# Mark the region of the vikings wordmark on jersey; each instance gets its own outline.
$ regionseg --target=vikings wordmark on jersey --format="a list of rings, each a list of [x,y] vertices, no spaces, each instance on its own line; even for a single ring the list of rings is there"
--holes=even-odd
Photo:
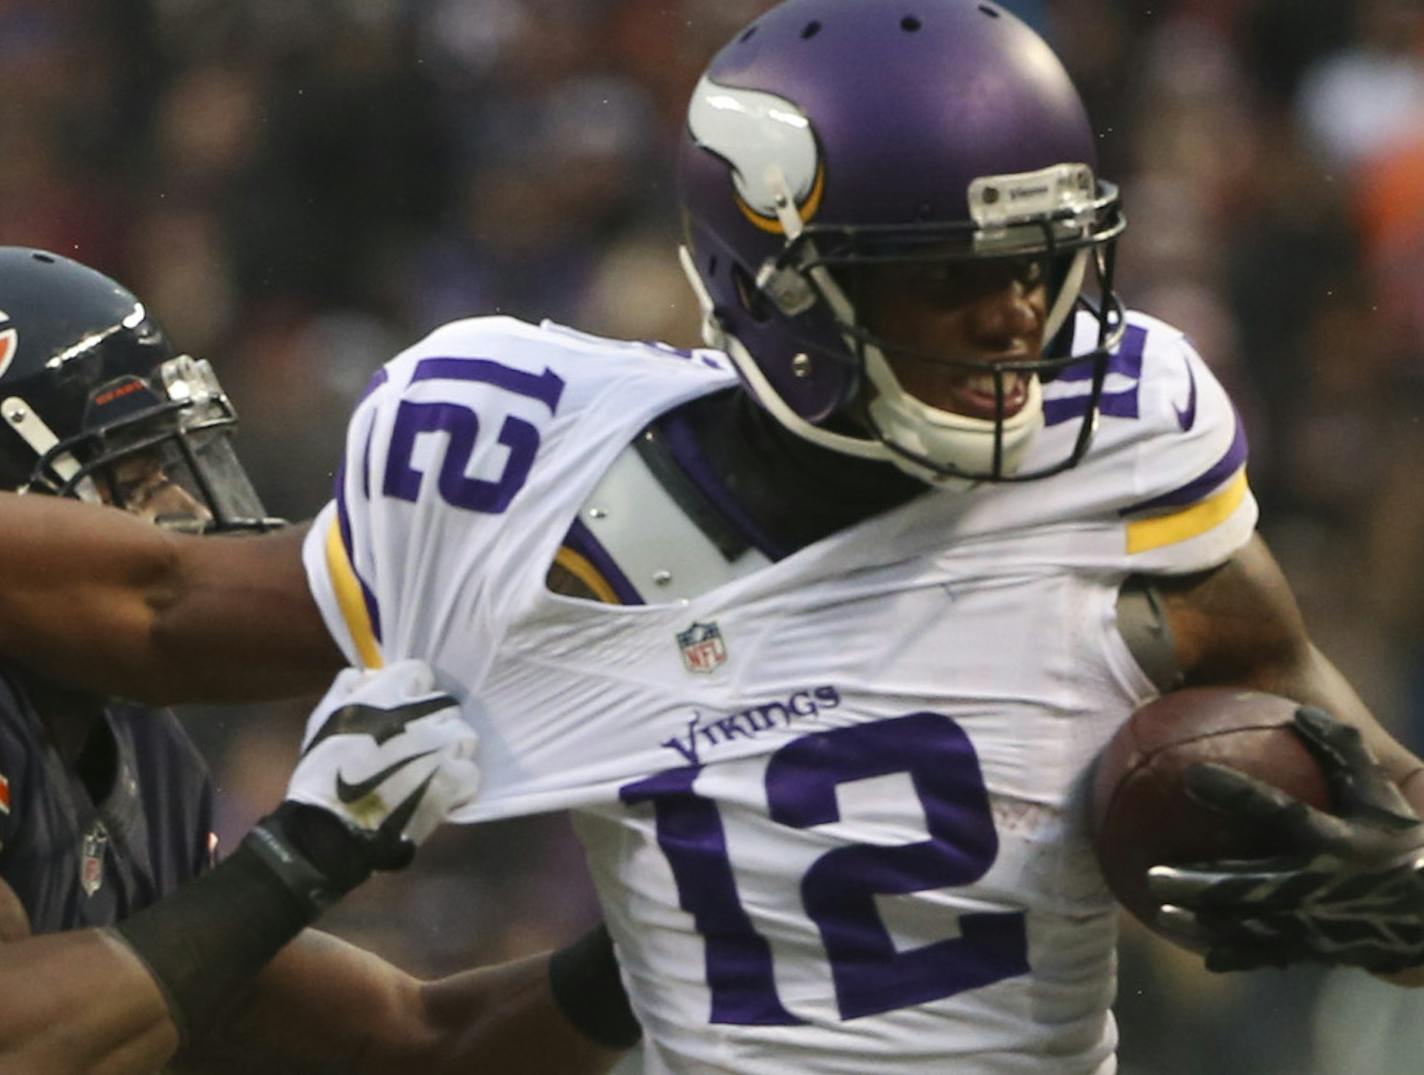
[[[1115,909],[1098,873],[1077,807],[1086,766],[1123,718],[1155,691],[1115,631],[1116,590],[1131,572],[1192,572],[1223,561],[1250,536],[1257,513],[1244,476],[1246,449],[1234,411],[1208,368],[1173,328],[1134,313],[1109,370],[1093,447],[1076,471],[1034,483],[945,487],[774,561],[665,601],[650,588],[635,605],[551,593],[545,575],[596,489],[652,419],[735,381],[722,355],[600,341],[554,326],[485,318],[444,327],[387,365],[354,415],[336,498],[319,517],[304,550],[311,585],[331,629],[353,661],[424,657],[456,691],[481,736],[486,791],[460,821],[573,807],[654,1071],[782,1072],[787,1048],[818,1072],[1110,1072]],[[1044,386],[1046,425],[1031,452],[1062,453],[1091,386],[1070,371]],[[649,543],[681,527],[670,497],[637,520]]]

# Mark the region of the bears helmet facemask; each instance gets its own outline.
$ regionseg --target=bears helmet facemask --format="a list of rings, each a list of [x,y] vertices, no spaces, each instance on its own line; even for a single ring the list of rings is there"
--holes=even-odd
[[[22,247],[0,247],[0,427],[0,489],[74,497],[126,506],[116,466],[145,453],[158,462],[166,479],[180,486],[202,510],[154,520],[177,530],[265,530],[281,524],[268,517],[230,445],[237,414],[208,363],[175,351],[161,327],[132,293],[102,273],[60,255]]]

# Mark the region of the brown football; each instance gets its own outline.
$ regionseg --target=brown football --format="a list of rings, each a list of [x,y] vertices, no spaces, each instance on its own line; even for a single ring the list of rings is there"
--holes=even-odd
[[[1261,834],[1188,797],[1183,773],[1193,763],[1210,761],[1228,765],[1281,789],[1319,809],[1329,809],[1330,792],[1322,769],[1291,725],[1299,703],[1283,697],[1245,689],[1212,687],[1177,690],[1140,707],[1118,730],[1099,757],[1093,776],[1092,819],[1096,854],[1111,891],[1140,921],[1152,928],[1157,908],[1146,888],[1146,871],[1153,865],[1261,857],[1281,850]]]

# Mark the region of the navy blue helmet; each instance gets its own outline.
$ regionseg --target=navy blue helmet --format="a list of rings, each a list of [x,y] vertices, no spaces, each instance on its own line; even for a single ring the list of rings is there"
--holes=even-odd
[[[1078,94],[1057,57],[1035,32],[1000,6],[977,0],[787,0],[748,26],[715,56],[694,92],[679,160],[686,268],[704,306],[704,336],[730,353],[749,389],[774,416],[803,437],[852,454],[885,459],[928,481],[957,477],[1003,480],[1045,476],[1077,463],[1089,444],[1108,353],[1122,334],[1122,311],[1112,286],[1113,249],[1124,224],[1115,187],[1098,177],[1094,135]],[[1045,263],[1050,284],[1044,354],[1013,363],[975,363],[922,354],[859,319],[848,281],[860,266],[1027,260]],[[959,366],[956,375],[993,379],[999,401],[996,418],[970,417],[932,408],[901,389],[885,358],[901,355]],[[1065,457],[1023,473],[1022,456],[1042,424],[1042,385],[1068,366],[1094,385],[1093,403]],[[1096,313],[1099,328],[1092,346],[1072,350],[1074,312],[1083,307]],[[1010,415],[1003,400],[1010,375],[1030,382],[1030,404]]]
[[[154,516],[156,523],[186,530],[252,530],[273,527],[230,445],[237,414],[208,363],[176,352],[161,327],[131,292],[101,273],[65,257],[33,249],[0,246],[0,489],[76,497],[130,508],[139,483],[159,481],[182,490],[182,509]]]

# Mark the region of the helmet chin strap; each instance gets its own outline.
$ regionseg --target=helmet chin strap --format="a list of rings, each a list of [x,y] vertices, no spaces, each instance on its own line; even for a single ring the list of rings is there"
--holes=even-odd
[[[21,397],[9,397],[0,404],[0,410],[9,425],[33,451],[37,460],[42,459],[59,443],[59,439],[43,420]],[[80,466],[71,454],[66,452],[54,456],[47,464],[50,470],[64,482],[70,482],[79,474]],[[101,499],[92,480],[85,476],[75,488],[80,499],[98,503]],[[22,493],[30,492],[31,484],[27,484],[15,491]]]
[[[1046,317],[1043,338],[1046,342],[1053,340],[1069,317],[1074,309],[1081,292],[1091,254],[1089,250],[1083,249],[1076,253],[1053,304]]]

